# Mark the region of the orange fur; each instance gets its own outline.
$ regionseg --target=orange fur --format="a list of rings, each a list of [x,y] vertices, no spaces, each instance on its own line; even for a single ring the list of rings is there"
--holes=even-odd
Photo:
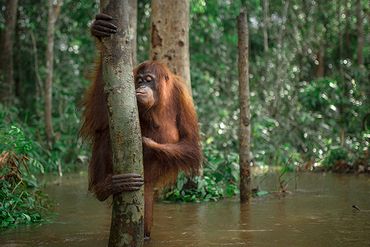
[[[145,212],[146,232],[150,232],[152,221],[153,186],[164,186],[175,181],[179,171],[182,170],[189,174],[197,173],[201,164],[201,152],[199,142],[199,129],[196,114],[191,97],[182,79],[170,72],[164,64],[154,61],[146,61],[134,69],[134,76],[141,71],[149,71],[156,76],[158,99],[154,106],[149,109],[139,109],[141,130],[143,137],[151,138],[154,142],[144,145],[143,151],[144,159],[145,199],[145,203],[148,207]],[[89,166],[89,190],[93,192],[99,200],[104,200],[113,193],[111,188],[112,164],[112,154],[109,136],[108,120],[102,75],[101,60],[99,60],[94,82],[88,90],[82,103],[85,108],[83,116],[83,123],[80,134],[86,139],[91,140],[93,148],[91,160]]]

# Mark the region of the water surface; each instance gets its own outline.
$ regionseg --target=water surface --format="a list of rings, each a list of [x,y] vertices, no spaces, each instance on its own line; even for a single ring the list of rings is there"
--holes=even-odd
[[[156,203],[154,210],[154,225],[152,235],[152,240],[146,243],[145,247],[164,246],[270,246],[279,247],[294,246],[305,247],[370,246],[370,176],[323,174],[301,174],[297,179],[297,190],[292,189],[292,193],[284,197],[277,194],[272,194],[263,198],[253,199],[250,205],[240,205],[237,199],[229,199],[214,203],[192,203],[188,204]],[[108,203],[99,202],[87,193],[86,176],[75,174],[63,178],[48,185],[46,189],[48,193],[56,203],[57,216],[53,223],[20,227],[0,232],[0,246],[14,247],[27,246],[86,246],[90,247],[99,246],[107,246],[109,231],[111,210]],[[265,179],[261,185],[263,189],[271,191],[276,190],[277,182],[276,176],[272,175]],[[361,210],[353,209],[352,205],[358,206]]]

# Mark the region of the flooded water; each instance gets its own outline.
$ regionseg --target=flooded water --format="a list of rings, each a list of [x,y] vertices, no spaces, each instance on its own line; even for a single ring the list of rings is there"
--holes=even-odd
[[[253,199],[250,205],[240,205],[237,199],[229,199],[214,203],[192,203],[188,204],[156,203],[154,211],[154,226],[151,240],[145,244],[146,247],[163,246],[264,246],[285,247],[290,246],[307,247],[370,246],[370,176],[323,174],[301,174],[297,180],[297,190],[286,196],[271,195],[261,198]],[[21,227],[0,232],[0,246],[14,247],[27,246],[87,246],[91,247],[100,246],[107,246],[109,231],[111,210],[108,204],[99,202],[86,192],[86,176],[82,175],[65,176],[57,183],[52,184],[47,187],[47,192],[55,200],[58,215],[53,223]],[[264,180],[261,188],[265,190],[276,190],[277,181],[274,175]],[[356,205],[361,211],[354,209],[352,205]]]

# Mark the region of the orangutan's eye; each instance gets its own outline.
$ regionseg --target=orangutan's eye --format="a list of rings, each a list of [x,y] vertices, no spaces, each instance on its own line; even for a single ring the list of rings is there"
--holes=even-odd
[[[146,76],[145,80],[148,82],[151,82],[152,81],[152,77],[150,76]]]

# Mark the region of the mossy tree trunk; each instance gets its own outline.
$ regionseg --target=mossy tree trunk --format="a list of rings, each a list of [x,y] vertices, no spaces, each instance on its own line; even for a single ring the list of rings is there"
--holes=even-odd
[[[114,24],[118,26],[118,33],[102,40],[103,53],[103,77],[105,84],[105,92],[107,95],[107,102],[109,114],[109,124],[113,157],[113,169],[115,174],[130,173],[143,174],[142,142],[132,69],[132,61],[131,38],[129,25],[128,0],[117,1],[115,0],[101,0],[101,12],[112,16]],[[112,221],[109,242],[109,247],[126,246],[143,246],[144,228],[144,199],[143,201],[144,188],[138,191],[121,193],[113,196]]]
[[[250,133],[251,129],[250,124],[250,108],[249,85],[249,71],[248,52],[249,48],[248,43],[248,27],[246,9],[243,7],[238,18],[238,59],[239,81],[239,90],[240,112],[239,141],[240,177],[240,200],[242,203],[250,201],[251,190],[250,151]]]

